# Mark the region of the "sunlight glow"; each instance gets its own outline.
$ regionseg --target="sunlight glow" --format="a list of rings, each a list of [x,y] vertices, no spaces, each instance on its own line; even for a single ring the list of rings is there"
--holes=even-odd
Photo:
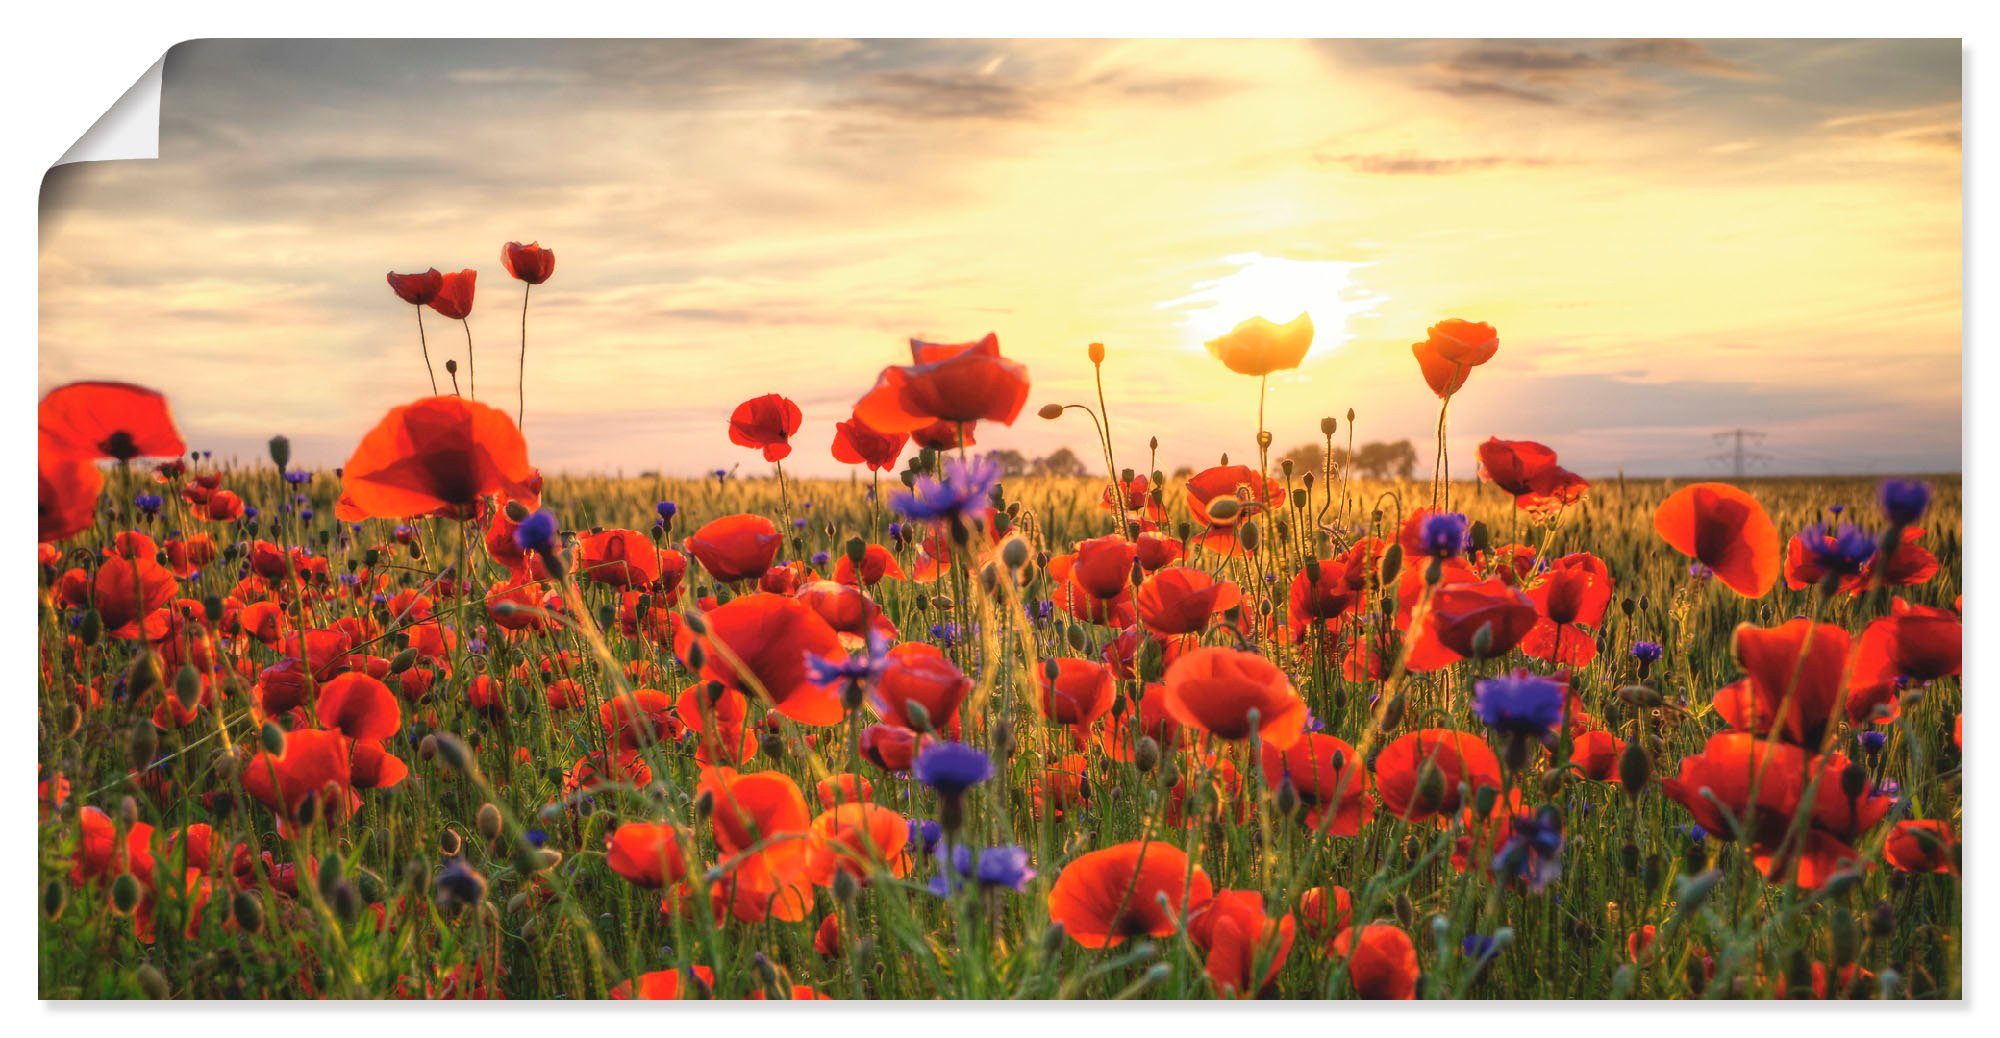
[[[1290,321],[1303,311],[1311,314],[1315,329],[1315,353],[1337,346],[1349,339],[1348,319],[1369,310],[1386,298],[1356,286],[1353,273],[1366,264],[1345,261],[1292,259],[1253,252],[1230,255],[1223,259],[1237,269],[1218,278],[1197,283],[1188,295],[1158,304],[1163,309],[1184,309],[1191,348],[1199,350],[1206,341],[1224,334],[1242,321],[1258,315],[1278,324]]]

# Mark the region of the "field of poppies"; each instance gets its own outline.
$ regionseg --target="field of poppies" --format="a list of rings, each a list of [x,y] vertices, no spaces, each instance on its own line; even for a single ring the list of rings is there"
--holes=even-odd
[[[264,459],[223,463],[188,448],[203,422],[138,384],[86,381],[51,390],[39,409],[39,988],[46,998],[1532,998],[1960,998],[1961,543],[1958,480],[1585,481],[1542,444],[1485,437],[1475,463],[1444,454],[1449,403],[1504,357],[1494,328],[1447,319],[1416,343],[1410,372],[1438,394],[1436,478],[1391,483],[1355,479],[1335,462],[1357,416],[1329,400],[1318,472],[1274,461],[1261,415],[1244,417],[1242,454],[1180,477],[1113,450],[1149,432],[1108,428],[1103,399],[1028,406],[1032,380],[992,336],[955,346],[921,342],[867,386],[830,444],[799,439],[800,409],[779,393],[716,409],[757,474],[615,480],[543,474],[532,463],[526,295],[517,399],[483,402],[438,324],[471,311],[473,273],[389,276],[429,329],[418,342],[436,393],[387,412],[337,470],[296,467],[281,436]],[[1005,480],[979,446],[1038,414],[1095,443],[1098,478]],[[1248,321],[1209,347],[1232,373],[1267,380],[1299,365],[1313,338],[1306,320]],[[511,244],[504,265],[527,291],[553,274],[553,252]],[[823,450],[855,469],[844,481],[792,478],[786,459]],[[1119,351],[1078,345],[1075,364],[1115,368]]]

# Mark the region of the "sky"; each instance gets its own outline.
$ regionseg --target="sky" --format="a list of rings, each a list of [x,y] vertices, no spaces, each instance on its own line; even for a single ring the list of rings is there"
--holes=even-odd
[[[1301,368],[1271,377],[1264,404],[1276,451],[1317,440],[1320,417],[1357,411],[1357,440],[1412,438],[1428,467],[1438,410],[1409,350],[1433,322],[1454,317],[1494,324],[1502,346],[1452,403],[1449,438],[1460,477],[1486,436],[1540,440],[1586,476],[1728,473],[1715,433],[1743,427],[1762,434],[1755,473],[1957,472],[1962,455],[1962,60],[1957,40],[777,41],[201,41],[175,47],[165,64],[160,159],[58,166],[42,193],[39,389],[86,377],[131,380],[164,390],[192,447],[253,458],[280,432],[303,464],[337,466],[384,411],[430,392],[412,311],[385,286],[386,271],[479,269],[471,331],[480,399],[514,409],[523,289],[499,265],[503,242],[538,240],[558,257],[527,313],[526,432],[532,459],[546,471],[690,474],[766,462],[726,440],[727,413],[743,398],[779,391],[806,414],[788,471],[833,476],[832,431],[885,365],[908,362],[908,337],[965,342],[992,331],[1034,384],[1014,427],[981,426],[979,446],[1098,456],[1086,418],[1037,419],[1041,404],[1095,402],[1087,343],[1106,343],[1105,389],[1121,464],[1140,464],[1155,436],[1162,469],[1253,457],[1259,385],[1207,356],[1202,341],[1246,317],[1312,314],[1319,335]],[[425,323],[435,361],[465,353],[464,331],[433,313]]]

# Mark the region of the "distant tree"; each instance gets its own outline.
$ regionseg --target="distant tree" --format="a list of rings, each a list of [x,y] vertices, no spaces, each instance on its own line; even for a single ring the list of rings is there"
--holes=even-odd
[[[1061,447],[1050,454],[1036,460],[1032,465],[1034,475],[1062,478],[1069,478],[1087,475],[1089,471],[1082,461],[1068,447]]]
[[[1031,462],[1020,452],[1012,449],[1000,449],[987,452],[987,456],[995,461],[1000,465],[1003,478],[1017,478],[1027,474]]]
[[[1418,458],[1415,448],[1409,440],[1405,439],[1393,443],[1371,442],[1359,447],[1354,458],[1354,468],[1364,476],[1378,479],[1395,478],[1408,479],[1413,478]]]

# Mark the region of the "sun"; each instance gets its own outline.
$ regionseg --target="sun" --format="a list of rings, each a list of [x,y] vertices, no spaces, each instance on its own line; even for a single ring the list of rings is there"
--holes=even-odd
[[[1259,316],[1280,324],[1291,320],[1303,312],[1311,314],[1315,330],[1315,350],[1325,350],[1349,339],[1348,319],[1372,308],[1382,298],[1357,286],[1353,275],[1366,264],[1342,261],[1294,259],[1251,252],[1226,256],[1222,261],[1236,268],[1218,278],[1197,283],[1190,294],[1158,304],[1163,309],[1183,309],[1191,347],[1199,349],[1202,343],[1226,333],[1242,321]]]

